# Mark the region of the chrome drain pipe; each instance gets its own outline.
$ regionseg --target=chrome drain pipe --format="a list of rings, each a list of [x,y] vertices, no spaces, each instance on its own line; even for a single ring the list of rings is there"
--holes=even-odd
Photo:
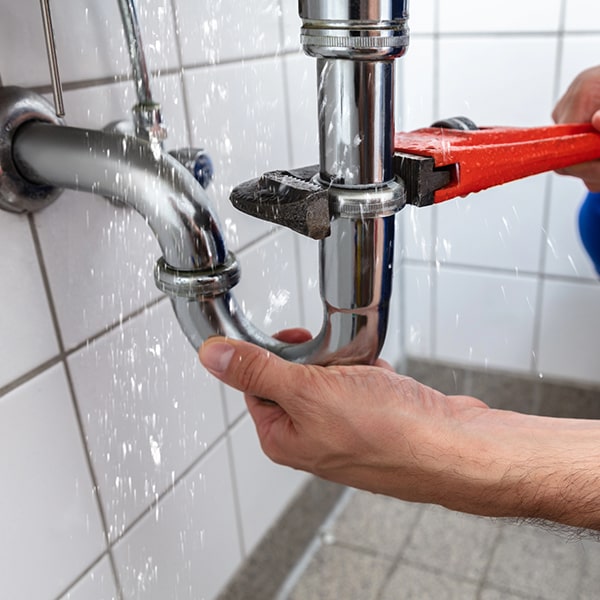
[[[58,187],[79,190],[114,198],[133,207],[144,217],[157,238],[163,254],[154,271],[158,287],[169,295],[182,329],[196,350],[211,335],[224,335],[253,342],[291,361],[324,364],[374,363],[383,345],[387,326],[393,271],[394,215],[405,204],[404,183],[394,178],[392,170],[393,142],[393,59],[403,54],[407,46],[406,13],[407,0],[349,0],[342,2],[299,0],[303,45],[308,54],[318,57],[320,164],[308,181],[291,174],[266,180],[270,195],[276,199],[292,187],[300,201],[299,220],[307,222],[314,217],[311,206],[302,204],[304,198],[319,197],[317,225],[309,230],[320,232],[320,285],[324,309],[323,326],[313,340],[300,344],[286,344],[264,334],[245,318],[231,291],[241,276],[237,260],[227,248],[219,221],[203,188],[184,167],[155,144],[127,135],[66,127],[56,120],[40,97],[16,88],[0,88],[0,208],[18,212],[40,209],[54,199]],[[250,194],[249,207],[257,196]]]

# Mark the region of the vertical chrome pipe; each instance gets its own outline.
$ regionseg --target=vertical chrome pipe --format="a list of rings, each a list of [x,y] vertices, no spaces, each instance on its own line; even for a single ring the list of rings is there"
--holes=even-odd
[[[134,0],[118,0],[125,35],[132,68],[132,73],[135,83],[138,102],[140,104],[150,105],[154,104],[150,85],[150,81],[144,53],[136,7]]]
[[[360,61],[320,58],[317,62],[319,120],[320,174],[322,181],[344,186],[360,186],[382,183],[393,179],[392,162],[394,135],[394,66],[392,61]]]

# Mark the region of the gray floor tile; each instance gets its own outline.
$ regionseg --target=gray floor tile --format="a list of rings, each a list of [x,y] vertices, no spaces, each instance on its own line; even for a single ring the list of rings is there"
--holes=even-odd
[[[317,552],[296,585],[288,596],[288,600],[374,600],[382,586],[391,567],[392,563],[386,559],[335,545],[323,545]]]
[[[583,570],[583,575],[581,583],[580,600],[597,600],[600,596],[600,541],[589,539],[581,540],[583,551],[583,559],[584,563]]]
[[[402,556],[408,561],[437,569],[451,575],[478,580],[482,575],[491,557],[492,550],[500,530],[500,526],[496,521],[455,512],[429,505],[422,515]]]
[[[486,583],[504,589],[549,600],[563,600],[577,597],[584,572],[585,552],[580,542],[572,541],[546,530],[532,526],[507,525],[503,531],[492,560],[486,579]]]
[[[551,384],[543,383],[540,387],[541,400],[540,409],[540,414],[550,416],[572,418],[600,419],[600,388],[589,389],[565,385]]]
[[[354,495],[344,510],[330,530],[337,542],[369,550],[374,553],[395,557],[403,547],[422,509],[422,505],[413,504],[400,501],[396,499],[366,492],[358,491]]]
[[[464,388],[465,370],[460,368],[420,360],[408,359],[406,367],[406,374],[420,382],[443,393],[453,395],[465,393]]]
[[[494,408],[532,414],[535,408],[536,381],[518,378],[513,374],[509,375],[495,372],[474,372],[469,373],[468,382],[466,387],[468,395],[474,396]]]
[[[523,595],[511,592],[490,587],[485,587],[481,590],[480,595],[478,600],[538,600],[539,597]]]
[[[477,600],[477,584],[457,579],[445,574],[437,574],[430,571],[402,563],[396,570],[381,595],[381,600]]]

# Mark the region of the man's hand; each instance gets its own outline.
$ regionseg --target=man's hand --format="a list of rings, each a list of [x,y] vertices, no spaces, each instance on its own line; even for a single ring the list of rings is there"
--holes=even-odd
[[[243,392],[265,453],[275,462],[314,473],[322,478],[406,500],[441,504],[451,509],[483,515],[544,518],[574,525],[600,528],[600,423],[546,418],[490,409],[478,399],[462,396],[446,396],[382,366],[326,367],[289,363],[260,348],[244,342],[213,338],[204,343],[199,356],[206,368],[225,383]],[[302,341],[302,335],[296,332],[294,341]]]
[[[591,122],[594,127],[600,131],[600,66],[585,70],[576,77],[566,92],[557,104],[552,114],[555,123],[568,123]],[[600,192],[600,160],[596,160],[559,170],[558,173],[581,178],[590,191]]]

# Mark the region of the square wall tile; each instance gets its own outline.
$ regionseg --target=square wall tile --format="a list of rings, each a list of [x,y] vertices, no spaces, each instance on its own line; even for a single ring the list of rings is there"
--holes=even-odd
[[[66,190],[61,197],[48,208],[34,216],[43,252],[65,347],[70,348],[117,322],[160,295],[154,284],[153,271],[155,262],[162,254],[152,232],[142,217],[129,207],[115,205],[103,197]],[[129,82],[67,92],[64,99],[70,125],[100,129],[113,120],[129,118],[131,107],[135,100],[133,87]],[[173,96],[165,95],[164,108],[166,121],[172,134],[168,141],[174,146],[186,143],[187,133],[182,105],[182,93],[178,78],[173,76],[157,80],[162,88],[169,88]]]
[[[471,37],[459,36],[440,40],[440,67],[439,91],[440,117],[444,118],[459,115],[464,115],[474,120],[478,126],[533,126],[549,123],[553,104],[554,75],[556,62],[557,37],[535,36]]]
[[[590,259],[584,249],[579,235],[578,220],[579,209],[587,193],[586,189],[581,180],[571,177],[561,177],[553,174],[549,220],[544,253],[545,263],[544,272],[551,275],[597,279],[597,275]]]
[[[531,364],[537,291],[537,283],[534,278],[523,276],[519,277],[485,272],[464,270],[442,267],[438,274],[435,324],[437,344],[433,355],[436,359],[456,363],[464,363],[520,372],[529,371]]]
[[[432,298],[434,290],[431,269],[430,265],[404,264],[403,268],[402,287],[403,297],[402,308],[404,316],[404,340],[405,350],[408,356],[426,358],[431,357],[432,347],[431,343],[432,333]]]
[[[292,155],[290,167],[302,167],[319,164],[318,116],[316,59],[299,54],[286,57],[285,62],[285,70],[287,93],[289,104],[290,132],[291,139]]]
[[[256,0],[251,3],[241,3],[234,0],[222,0],[218,2],[204,3],[200,6],[195,0],[176,0],[176,11],[183,65],[188,68],[202,64],[210,64],[276,53],[280,43],[280,12],[279,3],[272,0]]]
[[[598,367],[598,357],[600,353],[600,319],[598,319],[598,307],[600,303],[600,287],[597,282],[589,283],[581,283],[545,280],[544,285],[541,317],[539,359],[537,367],[540,373],[553,378],[562,378],[600,384],[600,371]]]
[[[600,28],[600,4],[586,0],[566,0],[565,21],[565,27],[566,31],[588,31],[593,30],[598,31]]]
[[[131,71],[129,56],[117,2],[96,2],[76,0],[62,0],[51,5],[61,79],[65,82],[100,79],[118,75],[128,75]],[[40,8],[37,3],[16,4],[6,0],[2,0],[0,9],[2,13],[0,24],[0,68],[5,85],[35,86],[47,84],[50,79],[45,49]],[[150,70],[173,68],[178,67],[178,62],[170,4],[169,0],[146,0],[140,5],[139,20],[146,61]]]
[[[439,206],[425,207],[418,208],[407,204],[401,211],[397,218],[402,222],[402,254],[405,259],[428,261],[433,260],[436,240],[433,234],[433,220]]]
[[[436,0],[420,0],[416,2],[414,1],[409,3],[409,19],[408,23],[411,34],[432,33],[434,32],[436,20],[435,10],[436,6]],[[410,44],[414,44],[414,38],[412,38]]]
[[[246,416],[230,431],[232,452],[240,507],[245,552],[249,555],[264,535],[309,477],[306,473],[278,465],[270,461],[261,450],[254,424],[250,416]]]
[[[222,440],[154,509],[144,516],[128,534],[114,546],[114,556],[123,589],[123,600],[184,600],[197,599],[214,600],[242,560],[237,533],[233,490],[226,443]]]
[[[214,199],[229,244],[233,249],[244,247],[273,228],[271,224],[237,211],[228,200],[232,188],[269,170],[289,167],[288,144],[285,109],[284,79],[281,59],[271,58],[243,63],[237,63],[188,71],[185,76],[185,85],[191,116],[192,137],[193,143],[207,148],[215,166],[215,178],[209,190],[210,197]]]
[[[118,600],[118,595],[114,578],[108,558],[104,558],[100,562],[63,596],[59,600]]]
[[[436,255],[438,261],[456,264],[521,271],[534,272],[539,271],[547,175],[538,175],[491,188],[465,198],[453,199],[433,207],[437,221]]]
[[[441,33],[452,32],[525,32],[541,31],[548,32],[557,32],[560,24],[561,0],[529,0],[525,3],[518,0],[506,0],[501,3],[486,4],[484,9],[481,4],[473,0],[456,0],[451,3],[439,1],[439,27]]]
[[[299,14],[297,2],[290,2],[286,0],[279,0],[283,24],[282,33],[283,31],[283,48],[288,51],[298,49],[300,48],[300,34],[302,23]]]
[[[58,344],[34,245],[27,217],[0,211],[0,230],[2,234],[3,251],[0,255],[0,278],[4,282],[0,289],[0,331],[2,331],[2,344],[0,344],[0,388],[54,356],[58,353]]]
[[[183,335],[168,302],[163,302],[84,348],[69,359],[73,382],[84,425],[87,443],[97,476],[101,499],[107,519],[110,538],[114,539],[162,493],[224,432],[225,427],[221,395],[218,383],[200,365],[195,352]]]
[[[593,35],[581,34],[573,35],[565,34],[563,41],[563,48],[561,57],[559,91],[560,95],[564,94],[573,80],[579,73],[588,68],[598,65],[599,62],[598,57],[600,53],[600,32]],[[586,16],[586,23],[593,22],[590,18]],[[600,4],[593,9],[600,12]],[[598,27],[600,30],[600,19],[597,19]]]
[[[430,126],[434,121],[435,81],[436,71],[434,67],[435,61],[435,44],[433,36],[417,37],[411,40],[408,51],[405,56],[396,61],[395,109],[396,113],[396,126],[398,130],[407,131]]]
[[[3,596],[16,600],[29,600],[33,598],[55,598],[102,554],[106,547],[98,507],[64,370],[60,365],[46,371],[0,399],[0,478],[3,484],[0,499],[0,514],[4,515],[0,540],[0,568]]]

